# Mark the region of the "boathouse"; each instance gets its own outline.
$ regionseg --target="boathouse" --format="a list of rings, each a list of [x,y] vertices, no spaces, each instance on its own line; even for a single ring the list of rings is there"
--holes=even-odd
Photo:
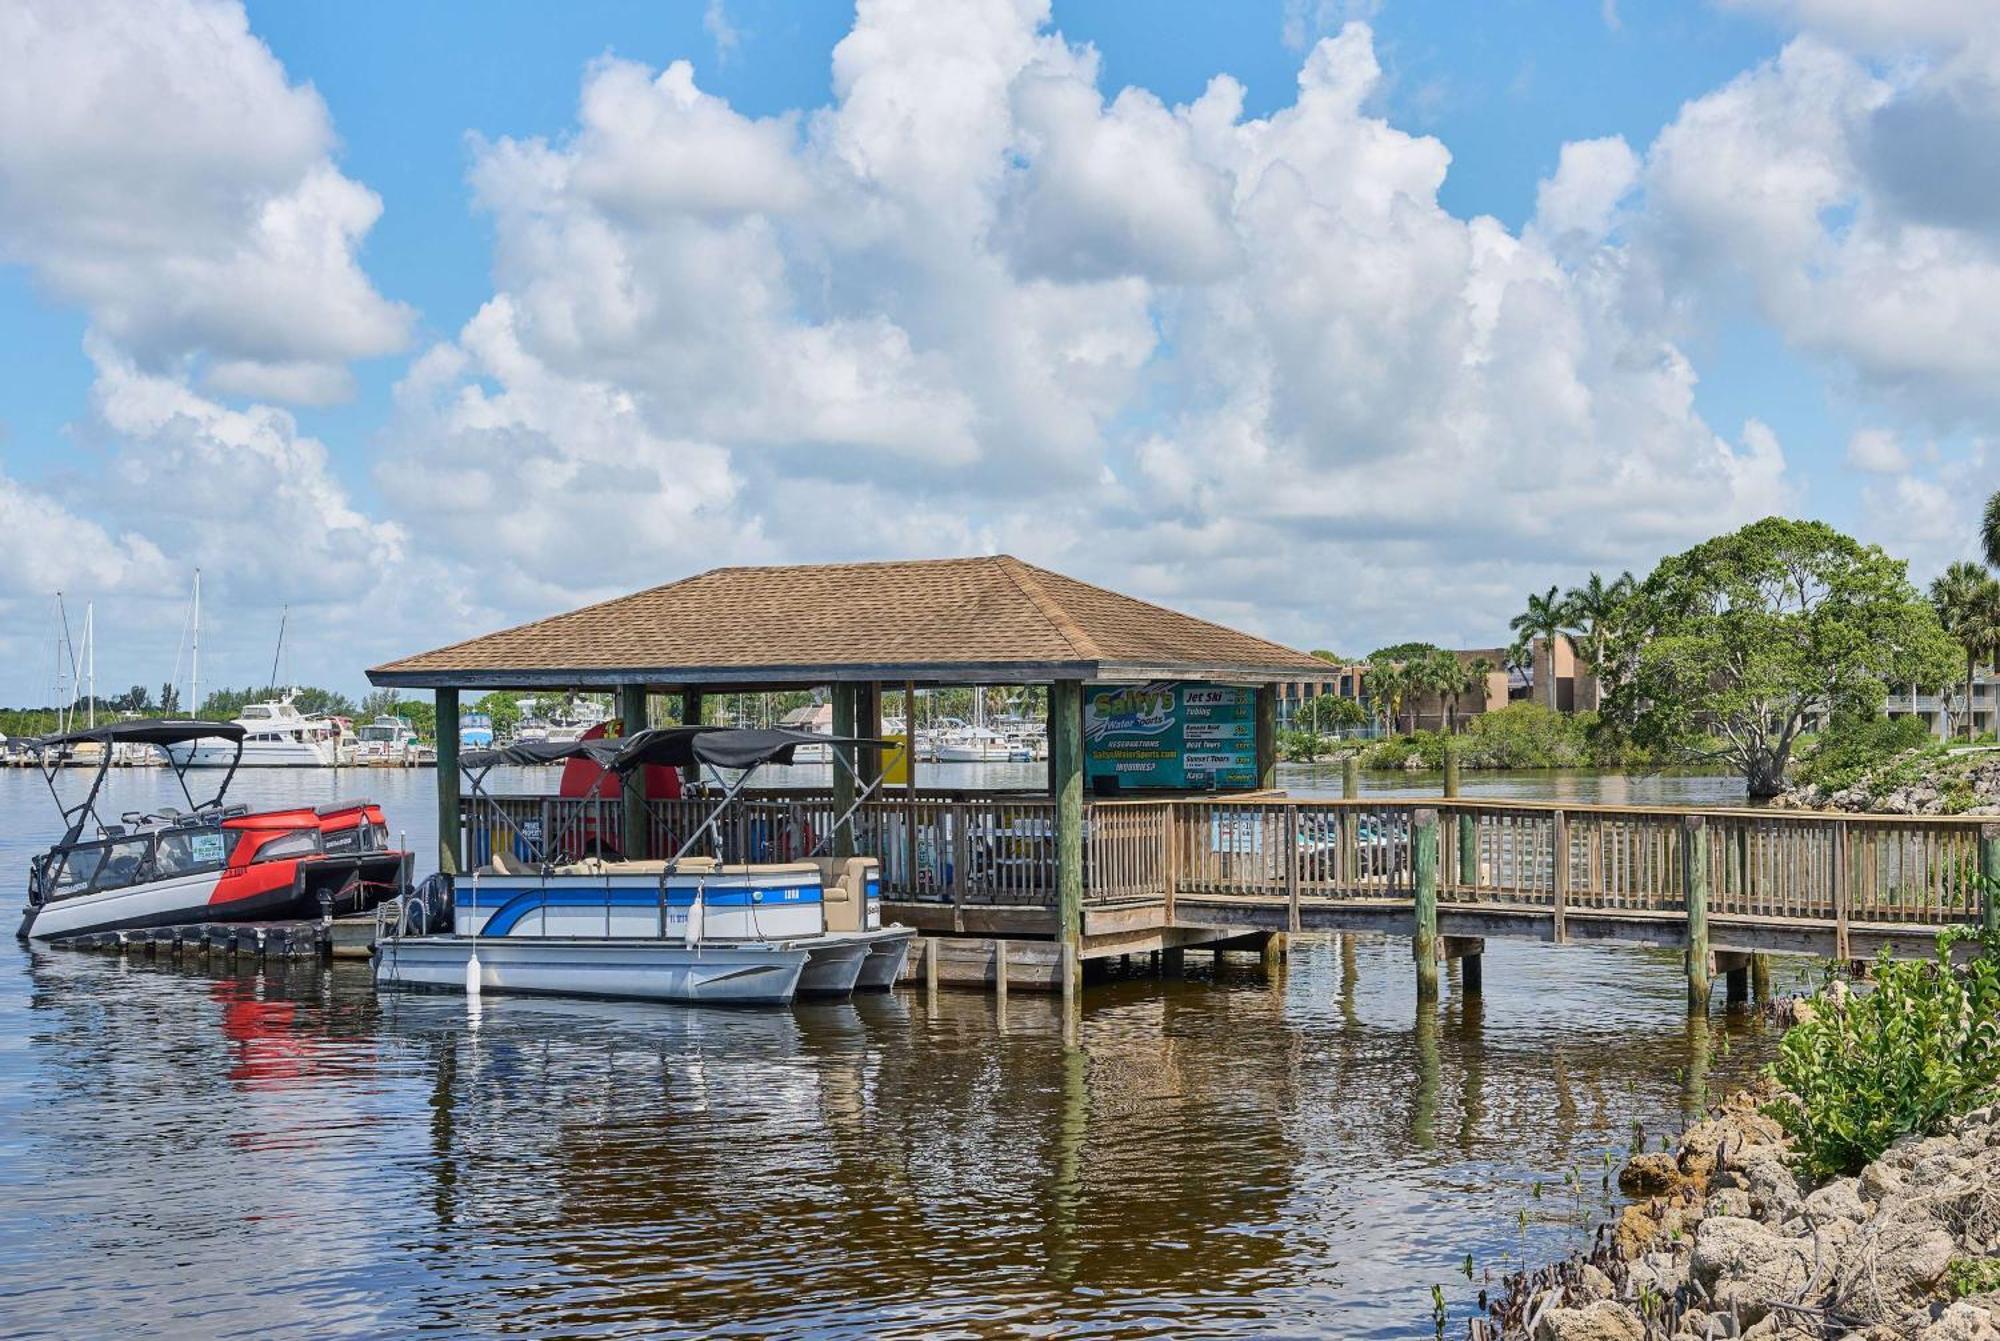
[[[704,696],[822,687],[830,691],[836,736],[881,737],[884,712],[915,722],[917,690],[941,686],[1047,686],[1049,745],[1046,785],[1029,791],[944,790],[928,783],[924,764],[911,759],[837,838],[881,859],[888,915],[927,931],[1021,944],[1021,954],[1068,945],[1070,965],[1096,953],[1175,948],[1157,924],[1130,934],[1113,918],[1100,927],[1085,926],[1086,800],[1254,793],[1275,786],[1276,684],[1324,673],[1325,663],[1281,645],[1000,555],[959,559],[723,568],[374,667],[368,676],[376,686],[434,690],[440,724],[456,721],[461,692],[559,689],[615,693],[627,730],[648,724],[648,707],[678,698],[678,720],[700,721]],[[853,802],[853,779],[837,768],[830,790],[757,793],[773,832],[819,832]],[[439,730],[440,866],[458,870],[481,837],[461,798],[454,732]],[[621,800],[624,833],[652,832],[656,851],[686,818],[635,793]],[[1121,692],[1141,696],[1139,730],[1161,732],[1160,748],[1118,749],[1111,709],[1135,716]],[[1100,890],[1144,876],[1107,857],[1096,882]],[[881,777],[879,750],[853,761],[863,781]],[[1189,943],[1212,943],[1230,932],[1208,927],[1188,934]],[[1106,812],[1096,830],[1109,837],[1126,817]],[[546,810],[560,801],[520,798],[506,803]]]

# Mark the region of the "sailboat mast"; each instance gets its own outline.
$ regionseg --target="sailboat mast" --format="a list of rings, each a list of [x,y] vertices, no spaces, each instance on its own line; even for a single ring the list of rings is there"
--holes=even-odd
[[[94,728],[95,707],[94,638],[94,601],[87,602],[84,638],[87,676],[87,689],[86,706],[88,727]]]
[[[287,603],[281,610],[281,622],[270,675],[270,689],[275,694],[277,687],[276,683],[279,664],[282,655],[289,607]]]
[[[190,697],[186,715],[191,719],[198,715],[200,704],[198,691],[199,683],[199,649],[200,627],[200,571],[197,567],[194,573],[193,602],[193,619]]]

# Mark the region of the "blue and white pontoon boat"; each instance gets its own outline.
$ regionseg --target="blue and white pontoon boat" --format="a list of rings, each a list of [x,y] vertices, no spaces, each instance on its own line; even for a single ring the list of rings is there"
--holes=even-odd
[[[793,748],[828,740],[805,732],[691,727],[652,730],[624,740],[536,741],[467,755],[462,761],[477,797],[486,772],[498,764],[535,765],[586,757],[625,779],[647,765],[700,765],[743,770],[678,854],[666,861],[584,860],[559,865],[522,860],[502,848],[492,863],[449,883],[450,911],[435,878],[428,895],[397,912],[396,932],[450,926],[435,934],[386,934],[377,938],[376,979],[379,986],[628,997],[699,1003],[776,1004],[800,994],[838,995],[891,985],[901,971],[914,931],[881,925],[879,867],[873,858],[812,857],[798,862],[725,864],[722,860],[720,819],[757,766],[789,762]],[[716,855],[690,855],[705,838],[714,842]]]

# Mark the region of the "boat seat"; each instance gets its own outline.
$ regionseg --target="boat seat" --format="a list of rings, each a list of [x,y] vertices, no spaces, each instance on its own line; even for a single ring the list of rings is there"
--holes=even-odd
[[[858,932],[866,928],[866,890],[868,877],[879,867],[878,859],[870,857],[816,857],[808,860],[819,870],[827,930],[831,932]]]
[[[510,875],[529,875],[537,873],[537,868],[514,855],[511,850],[503,847],[495,850],[490,864],[494,873]]]
[[[713,857],[692,856],[682,858],[676,863],[660,860],[630,861],[609,861],[595,857],[589,857],[555,868],[555,873],[566,875],[604,875],[663,874],[672,865],[676,874],[708,873],[717,870],[717,862]]]

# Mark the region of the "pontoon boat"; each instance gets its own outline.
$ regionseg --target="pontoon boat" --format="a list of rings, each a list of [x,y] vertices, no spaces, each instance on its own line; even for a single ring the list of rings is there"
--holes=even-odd
[[[207,922],[312,918],[366,911],[401,887],[405,855],[390,848],[383,813],[364,800],[260,812],[222,801],[236,772],[233,761],[212,798],[196,803],[187,784],[191,743],[219,738],[242,751],[245,729],[238,723],[137,720],[44,737],[28,742],[68,826],[61,840],[31,863],[27,905],[17,935],[40,940],[98,931]],[[123,813],[117,823],[106,823],[95,810],[116,745],[149,745],[165,751],[189,808]],[[101,761],[83,801],[66,805],[57,786],[61,760],[79,744],[97,744]]]

